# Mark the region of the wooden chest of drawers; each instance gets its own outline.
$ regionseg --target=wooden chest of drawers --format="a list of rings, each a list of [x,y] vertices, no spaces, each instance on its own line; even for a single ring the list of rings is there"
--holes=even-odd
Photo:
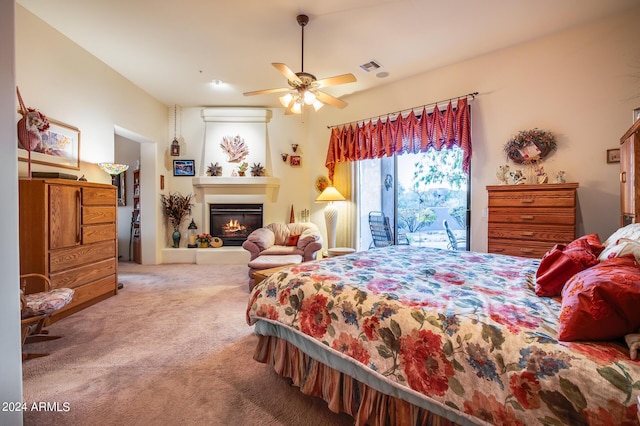
[[[73,300],[67,306],[53,314],[47,322],[56,321],[117,293],[117,218],[116,187],[112,185],[59,179],[19,180],[20,220],[20,273],[40,273],[49,277],[53,288],[67,287],[75,290]],[[25,292],[30,293],[39,290],[27,288]]]
[[[576,197],[577,183],[566,184],[504,185],[487,186],[488,196],[488,252],[534,258],[540,258],[557,243],[568,243],[576,238]]]

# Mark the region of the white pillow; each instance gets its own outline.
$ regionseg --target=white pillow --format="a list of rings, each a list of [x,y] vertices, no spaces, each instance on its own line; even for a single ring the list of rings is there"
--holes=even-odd
[[[611,258],[625,256],[623,255],[633,254],[637,261],[640,263],[640,242],[635,240],[625,238],[621,238],[617,240],[617,244],[612,244],[605,248],[598,257],[599,261],[603,261]]]
[[[618,240],[623,238],[631,240],[640,241],[640,223],[632,223],[615,231],[611,236],[604,241],[603,245],[606,247],[617,244]]]

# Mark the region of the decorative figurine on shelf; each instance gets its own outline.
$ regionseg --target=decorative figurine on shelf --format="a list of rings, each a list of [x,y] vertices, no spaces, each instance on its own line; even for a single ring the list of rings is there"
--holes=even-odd
[[[509,165],[499,165],[496,171],[496,176],[500,182],[500,184],[509,184],[508,180],[510,176],[510,169]]]
[[[222,168],[217,161],[214,165],[213,163],[208,167],[207,171],[207,175],[212,176],[221,176],[222,174]]]
[[[254,163],[252,168],[251,169],[251,176],[263,176],[265,172],[265,170],[263,166],[259,163]]]
[[[239,176],[245,176],[246,171],[248,168],[248,163],[246,162],[242,162],[238,167],[238,172]]]
[[[548,176],[546,172],[545,173],[544,168],[543,166],[539,166],[535,168],[535,171],[537,179],[537,183],[539,184],[543,184],[548,182]]]
[[[566,182],[565,173],[566,172],[561,170],[557,172],[556,177],[556,183],[561,184],[567,183]]]
[[[512,180],[513,184],[524,184],[526,179],[522,170],[518,169],[509,173],[510,176]]]

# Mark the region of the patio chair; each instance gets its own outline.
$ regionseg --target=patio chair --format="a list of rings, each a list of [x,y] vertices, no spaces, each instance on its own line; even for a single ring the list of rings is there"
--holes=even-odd
[[[466,250],[466,238],[457,238],[452,231],[448,224],[447,219],[443,220],[443,224],[449,240],[449,244],[447,246],[448,249],[453,250]]]

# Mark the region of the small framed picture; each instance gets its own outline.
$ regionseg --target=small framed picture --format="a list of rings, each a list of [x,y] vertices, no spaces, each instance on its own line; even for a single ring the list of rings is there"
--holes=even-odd
[[[289,157],[290,161],[290,166],[294,167],[298,167],[301,166],[301,157],[299,156],[291,156]]]
[[[633,110],[633,123],[640,119],[640,108],[637,108]]]
[[[607,151],[607,155],[606,157],[607,163],[619,163],[620,161],[620,149],[608,149]]]
[[[194,160],[173,160],[173,176],[195,176],[195,167]]]

